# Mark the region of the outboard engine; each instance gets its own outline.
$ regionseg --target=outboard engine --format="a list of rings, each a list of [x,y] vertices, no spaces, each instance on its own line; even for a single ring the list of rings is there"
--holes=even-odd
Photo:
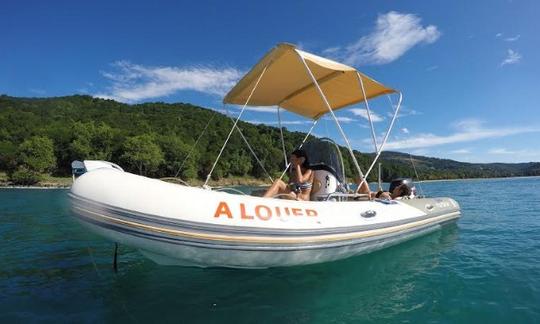
[[[389,192],[392,193],[395,188],[403,184],[407,185],[411,190],[411,195],[408,197],[412,197],[416,196],[416,189],[413,182],[411,178],[399,178],[392,180],[389,187]]]
[[[330,172],[326,170],[314,170],[314,181],[311,196],[313,200],[325,200],[329,194],[337,192],[339,186],[339,182],[335,176]]]

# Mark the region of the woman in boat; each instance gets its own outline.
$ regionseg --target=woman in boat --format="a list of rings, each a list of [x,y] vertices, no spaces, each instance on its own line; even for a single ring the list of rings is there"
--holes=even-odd
[[[359,191],[360,194],[368,194],[370,199],[384,199],[388,200],[393,199],[397,199],[402,197],[406,197],[410,196],[412,192],[410,187],[404,183],[394,188],[391,192],[380,190],[377,192],[371,192],[368,185],[367,181],[362,182],[362,179],[359,179],[358,182],[359,186],[361,184]]]
[[[302,200],[310,200],[310,195],[312,187],[314,174],[310,167],[307,155],[305,151],[301,149],[296,149],[290,156],[290,166],[289,170],[290,174],[290,180],[288,184],[280,179],[276,180],[263,196],[264,197],[273,197],[277,195],[285,199]]]

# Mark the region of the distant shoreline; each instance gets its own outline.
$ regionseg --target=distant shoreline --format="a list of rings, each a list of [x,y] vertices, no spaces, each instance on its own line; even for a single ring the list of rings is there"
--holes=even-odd
[[[29,186],[9,185],[0,185],[0,190],[3,189],[24,189],[41,190],[45,190],[49,189],[53,190],[64,189],[70,189],[70,187],[68,186]]]
[[[501,179],[510,180],[514,179],[535,178],[540,178],[540,176],[514,176],[512,177],[501,177],[481,178],[473,178],[453,179],[446,179],[428,180],[416,181],[416,183],[420,183],[439,182],[445,182],[464,181],[485,180],[497,180]]]
[[[72,177],[58,177],[56,181],[52,179],[33,185],[28,186],[18,185],[13,185],[6,181],[0,181],[0,189],[71,189]],[[208,184],[212,187],[237,186],[243,185],[252,186],[261,186],[270,185],[269,181],[247,177],[232,177],[230,178],[224,178],[217,180],[211,180]],[[204,180],[195,179],[186,182],[191,186],[198,187],[204,184]],[[173,183],[182,184],[183,180],[178,181],[178,179],[170,178],[162,178],[157,180]]]
[[[213,187],[236,186],[244,185],[251,186],[265,186],[270,184],[266,181],[252,178],[225,178],[209,183]],[[25,186],[8,184],[4,182],[0,182],[0,189],[22,189],[43,190],[50,189],[54,190],[65,189],[70,189],[71,185],[61,184],[56,184],[49,182],[39,185]],[[515,176],[513,177],[480,178],[449,179],[425,180],[415,182],[418,183],[445,182],[468,181],[495,180],[511,180],[533,178],[540,178],[540,176]],[[197,187],[203,184],[203,180],[194,180],[189,185]],[[373,184],[377,182],[369,182]]]

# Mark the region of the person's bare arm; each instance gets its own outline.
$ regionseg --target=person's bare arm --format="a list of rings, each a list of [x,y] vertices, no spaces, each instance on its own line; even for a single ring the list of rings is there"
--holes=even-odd
[[[305,173],[303,174],[302,175],[301,170],[299,166],[299,173],[298,180],[300,183],[309,182],[310,182],[312,173],[312,171],[311,169],[307,169]]]
[[[300,183],[302,182],[302,173],[300,164],[296,164],[294,167],[296,181]]]

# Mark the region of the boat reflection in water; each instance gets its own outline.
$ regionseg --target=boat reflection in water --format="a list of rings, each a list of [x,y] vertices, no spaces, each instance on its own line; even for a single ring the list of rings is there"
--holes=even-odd
[[[221,320],[224,313],[237,314],[236,320],[253,321],[263,318],[268,321],[287,318],[291,321],[311,322],[316,321],[326,322],[339,318],[343,320],[364,320],[386,318],[398,318],[401,313],[405,316],[416,307],[430,307],[429,303],[440,298],[441,291],[445,287],[439,287],[441,280],[451,280],[452,268],[445,256],[453,250],[459,235],[457,225],[451,224],[433,233],[384,250],[336,262],[306,266],[257,270],[234,270],[221,268],[203,269],[153,266],[149,263],[138,264],[135,268],[125,270],[110,284],[111,293],[105,295],[104,303],[117,304],[119,295],[127,296],[122,306],[117,307],[111,318],[122,318],[126,309],[134,317],[141,320],[154,318],[152,313],[140,306],[150,301],[161,306],[160,318],[165,321],[177,319],[178,309],[182,309],[182,315],[195,321]],[[448,278],[436,277],[447,272]]]

